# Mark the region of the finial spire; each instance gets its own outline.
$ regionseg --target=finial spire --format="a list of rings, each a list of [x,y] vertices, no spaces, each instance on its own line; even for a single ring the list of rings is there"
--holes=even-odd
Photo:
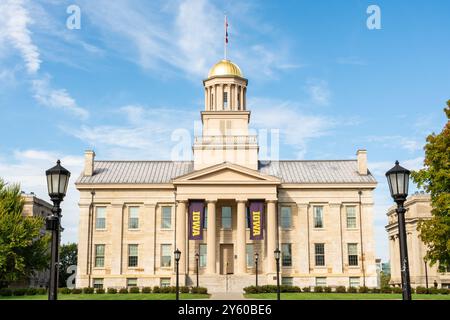
[[[227,53],[228,37],[228,26],[227,17],[225,13],[224,31],[225,31],[224,48],[224,60],[227,60]]]

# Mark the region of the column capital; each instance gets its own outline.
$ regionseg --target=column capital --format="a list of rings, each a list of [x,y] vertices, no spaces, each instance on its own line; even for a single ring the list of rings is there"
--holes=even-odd
[[[236,199],[236,203],[247,203],[248,200],[246,198],[245,200],[241,199]]]
[[[204,202],[209,203],[213,203],[213,204],[217,203],[217,199],[208,199]]]

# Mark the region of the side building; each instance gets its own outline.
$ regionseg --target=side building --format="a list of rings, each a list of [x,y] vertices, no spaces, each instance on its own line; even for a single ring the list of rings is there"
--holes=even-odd
[[[417,228],[420,220],[431,218],[431,204],[429,194],[417,193],[408,198],[404,205],[407,211],[405,216],[407,237],[407,242],[411,287],[425,286],[428,280],[429,287],[433,286],[435,282],[442,288],[450,288],[450,267],[444,269],[438,265],[431,266],[423,260],[427,250],[425,245],[420,239]],[[397,217],[395,207],[391,207],[387,213],[388,219],[388,224],[386,228],[389,238],[390,261],[391,275],[391,284],[395,286],[401,286],[400,257]]]

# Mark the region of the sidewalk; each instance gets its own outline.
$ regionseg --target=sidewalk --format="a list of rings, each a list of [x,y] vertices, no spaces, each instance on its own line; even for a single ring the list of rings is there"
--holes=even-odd
[[[220,292],[216,293],[212,293],[210,297],[210,300],[247,300],[243,295],[242,293],[236,292]]]

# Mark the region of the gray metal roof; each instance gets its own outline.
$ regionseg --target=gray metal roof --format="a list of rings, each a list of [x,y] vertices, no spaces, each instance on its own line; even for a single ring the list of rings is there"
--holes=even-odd
[[[376,181],[372,174],[364,175],[358,174],[357,160],[324,160],[294,161],[276,161],[264,162],[260,161],[259,166],[259,171],[263,174],[275,176],[281,179],[282,183],[318,183],[375,183]]]
[[[81,184],[153,184],[170,183],[176,177],[190,173],[194,171],[192,161],[94,161],[94,172],[93,176],[84,176],[81,174],[76,183]],[[372,183],[376,182],[375,178],[370,174],[364,176],[357,173],[357,160],[331,160],[325,161],[319,160],[317,161],[281,161],[259,162],[259,171],[263,174],[275,176],[281,179],[281,183]]]

